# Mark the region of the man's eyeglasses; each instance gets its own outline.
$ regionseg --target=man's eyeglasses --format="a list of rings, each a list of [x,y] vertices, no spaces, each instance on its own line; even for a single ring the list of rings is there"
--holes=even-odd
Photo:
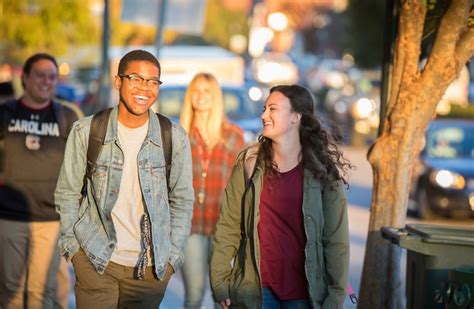
[[[120,77],[129,79],[131,87],[139,87],[144,85],[145,81],[147,86],[149,88],[158,88],[163,82],[156,78],[146,78],[138,74],[119,74]]]

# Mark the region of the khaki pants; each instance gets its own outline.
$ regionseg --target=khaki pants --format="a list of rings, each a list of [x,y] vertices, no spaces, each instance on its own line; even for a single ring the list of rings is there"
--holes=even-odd
[[[56,295],[55,308],[68,309],[69,296],[70,286],[70,282],[71,278],[69,272],[69,264],[65,258],[61,257],[60,262],[59,269],[56,278],[57,282],[56,291]]]
[[[53,308],[56,296],[56,276],[58,272],[60,254],[58,247],[59,221],[43,222],[23,222],[0,219],[0,308]]]
[[[110,262],[106,268],[104,274],[100,275],[96,270],[84,252],[81,250],[75,254],[72,260],[76,275],[75,293],[76,299],[76,304],[78,309],[84,309],[99,308],[104,309],[108,308],[112,309],[119,308],[158,308],[164,296],[166,288],[173,271],[169,263],[163,280],[158,280],[155,274],[154,267],[147,267],[144,280],[140,280],[134,279],[134,268],[123,266]]]

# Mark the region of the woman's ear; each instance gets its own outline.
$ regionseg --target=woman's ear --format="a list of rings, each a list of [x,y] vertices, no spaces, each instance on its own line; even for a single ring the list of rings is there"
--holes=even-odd
[[[293,112],[292,117],[291,123],[294,124],[300,121],[302,116],[302,114],[300,113],[294,113]]]

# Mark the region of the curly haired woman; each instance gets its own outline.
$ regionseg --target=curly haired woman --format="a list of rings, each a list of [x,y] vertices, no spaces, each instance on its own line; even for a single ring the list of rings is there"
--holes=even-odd
[[[232,307],[251,308],[342,308],[348,279],[349,261],[349,242],[346,198],[344,188],[345,180],[343,176],[351,166],[343,157],[331,135],[324,128],[321,121],[314,115],[314,102],[309,91],[298,85],[273,86],[266,101],[262,115],[263,131],[258,143],[245,150],[240,154],[224,193],[221,211],[214,237],[210,268],[211,284],[215,300],[224,308]]]

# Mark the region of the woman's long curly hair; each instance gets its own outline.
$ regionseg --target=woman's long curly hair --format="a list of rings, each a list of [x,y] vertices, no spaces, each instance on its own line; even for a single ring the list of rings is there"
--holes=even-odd
[[[343,157],[342,152],[338,149],[337,144],[339,137],[335,136],[327,129],[323,125],[323,123],[319,117],[315,115],[313,98],[307,89],[298,85],[279,85],[271,88],[269,93],[279,92],[289,99],[291,106],[293,112],[300,113],[302,117],[299,129],[300,141],[302,148],[302,155],[301,162],[303,166],[311,171],[314,178],[324,184],[331,176],[338,180],[342,180],[347,186],[348,184],[345,177],[349,169],[353,167],[349,161]],[[272,174],[276,172],[277,168],[273,158],[272,140],[261,135],[259,141],[261,145],[258,157],[264,164],[266,173]]]

